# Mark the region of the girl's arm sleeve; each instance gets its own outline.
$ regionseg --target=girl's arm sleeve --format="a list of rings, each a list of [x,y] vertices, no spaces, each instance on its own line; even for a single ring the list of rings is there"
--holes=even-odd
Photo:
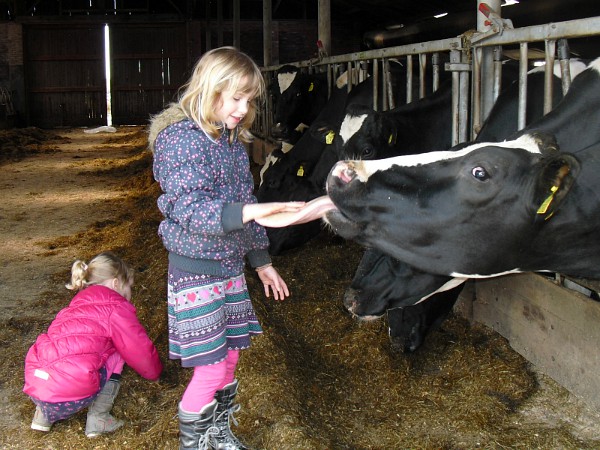
[[[136,316],[134,305],[127,305],[131,307],[117,308],[111,316],[111,338],[115,347],[127,364],[140,375],[145,378],[151,380],[157,380],[161,373],[163,367],[156,348],[148,336],[145,329]]]

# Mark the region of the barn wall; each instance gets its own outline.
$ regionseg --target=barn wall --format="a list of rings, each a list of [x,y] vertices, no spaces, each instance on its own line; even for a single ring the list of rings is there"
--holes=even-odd
[[[15,111],[24,111],[24,90],[23,67],[22,25],[12,22],[0,23],[0,128],[7,128],[19,124],[19,119]]]
[[[112,118],[115,125],[147,123],[150,114],[162,110],[164,106],[176,98],[177,90],[186,80],[188,76],[187,27],[185,23],[153,24],[115,24],[111,25],[111,53],[112,75],[111,80],[112,102]]]
[[[537,369],[549,376],[593,407],[600,410],[600,355],[597,350],[600,346],[600,303],[570,289],[566,289],[552,280],[537,274],[527,273],[470,282],[465,288],[455,308],[458,313],[472,321],[481,323],[491,328],[506,338],[514,349],[535,365]]]
[[[19,124],[47,128],[69,126],[81,126],[92,127],[106,124],[107,119],[103,53],[103,35],[104,19],[100,18],[54,20],[33,19],[0,24],[0,85],[12,93],[14,109],[20,118]],[[191,67],[205,49],[202,42],[207,23],[202,21],[137,20],[111,20],[112,62],[112,116],[114,125],[146,123],[149,116],[161,110],[176,94],[177,89],[189,76]],[[273,55],[276,61],[287,62],[316,56],[318,31],[316,21],[277,21],[273,23]],[[263,60],[263,29],[261,21],[241,21],[241,49],[261,64]],[[333,24],[332,53],[341,54],[360,50],[361,35],[352,23]],[[224,21],[223,26],[224,45],[232,45],[232,21]],[[216,23],[211,22],[213,47],[217,41]]]
[[[318,26],[316,21],[272,21],[272,64],[280,64],[313,58],[317,55]],[[260,66],[263,62],[263,25],[261,21],[242,21],[240,27],[240,48],[254,59]],[[353,23],[337,23],[332,25],[332,54],[344,54],[359,51],[361,47],[361,34]],[[230,45],[233,40],[232,22],[223,22],[223,45]],[[211,23],[211,43],[214,48],[218,41],[218,35],[215,23]]]
[[[106,95],[104,69],[104,32],[102,23],[66,27],[61,25],[35,25],[24,27],[24,44],[25,76],[27,92],[27,122],[43,128],[70,126],[94,126],[106,124]]]

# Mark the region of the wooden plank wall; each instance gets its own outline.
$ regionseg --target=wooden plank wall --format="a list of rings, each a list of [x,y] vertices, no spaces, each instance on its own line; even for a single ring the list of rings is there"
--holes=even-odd
[[[111,85],[112,97],[112,115],[114,124],[147,124],[150,114],[160,111],[170,102],[176,99],[177,90],[189,77],[187,30],[185,23],[151,23],[149,24],[112,24],[111,29],[112,81]]]
[[[98,23],[78,26],[34,25],[26,27],[23,34],[24,46],[24,68],[27,91],[27,122],[39,127],[48,128],[67,126],[93,126],[105,124],[106,118],[106,106],[105,95],[103,26]]]
[[[526,273],[469,282],[465,288],[456,309],[459,314],[489,327],[508,339],[512,347],[526,358],[537,368],[593,407],[600,410],[600,309],[600,303],[572,290],[560,286],[550,279],[537,274]]]

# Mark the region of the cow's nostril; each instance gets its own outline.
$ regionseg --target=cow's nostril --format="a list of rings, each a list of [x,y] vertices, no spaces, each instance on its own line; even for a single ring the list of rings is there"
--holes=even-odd
[[[347,167],[344,170],[340,171],[340,175],[339,176],[340,178],[343,182],[348,183],[355,177],[355,171]]]

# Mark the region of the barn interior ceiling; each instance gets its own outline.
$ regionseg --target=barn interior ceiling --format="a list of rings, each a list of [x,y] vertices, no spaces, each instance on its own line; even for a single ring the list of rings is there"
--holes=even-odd
[[[332,22],[350,22],[363,33],[365,49],[453,37],[476,27],[476,0],[432,0],[426,1],[404,0],[330,0]],[[221,13],[224,20],[232,20],[234,0],[0,0],[1,10],[5,20],[16,20],[20,17],[66,16],[71,17],[83,15],[153,15],[178,16],[185,19],[204,20],[208,17],[213,20]],[[516,0],[502,0],[501,16],[512,20],[515,26],[520,27],[587,17],[600,16],[600,0],[521,0],[512,5],[504,5]],[[272,0],[272,20],[316,20],[318,16],[318,0]],[[263,20],[263,0],[239,0],[241,20]]]

